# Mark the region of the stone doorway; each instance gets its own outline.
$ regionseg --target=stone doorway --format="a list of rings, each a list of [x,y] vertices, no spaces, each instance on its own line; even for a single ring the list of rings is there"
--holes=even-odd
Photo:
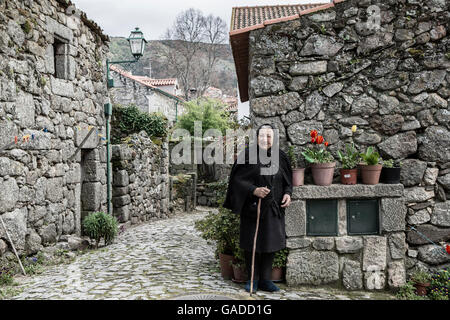
[[[89,214],[101,210],[102,198],[102,180],[106,179],[105,171],[100,162],[98,149],[81,149],[80,169],[81,173],[81,181],[80,179],[81,191],[80,201],[81,213],[80,218],[82,223],[85,217]]]

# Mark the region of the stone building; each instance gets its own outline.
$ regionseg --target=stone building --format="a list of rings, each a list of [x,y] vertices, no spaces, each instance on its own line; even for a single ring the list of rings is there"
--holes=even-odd
[[[177,118],[184,112],[184,100],[176,95],[174,91],[177,91],[175,83],[172,79],[153,79],[142,76],[137,76],[116,66],[110,66],[112,79],[114,79],[115,87],[110,89],[111,99],[114,104],[126,105],[135,104],[142,112],[159,112],[164,114],[172,125],[176,122]]]
[[[286,213],[289,254],[287,269],[287,284],[338,284],[350,289],[378,289],[399,287],[415,269],[433,270],[449,266],[450,257],[442,248],[450,239],[450,74],[449,1],[397,0],[338,0],[328,4],[308,8],[293,6],[234,8],[230,37],[238,78],[241,101],[250,101],[250,113],[253,125],[271,121],[279,130],[282,146],[294,145],[298,153],[308,146],[310,130],[315,129],[329,141],[333,155],[347,143],[353,140],[360,151],[372,145],[385,157],[403,161],[400,185],[368,185],[344,186],[339,184],[337,169],[335,183],[330,187],[307,185],[295,188],[292,205]],[[354,232],[352,210],[358,205],[368,206],[362,213],[374,216],[372,232]],[[324,221],[333,229],[332,235],[321,232],[312,232],[313,218],[329,213]],[[410,227],[425,235],[441,247],[435,247]],[[354,134],[351,129],[354,124],[359,128]],[[319,210],[320,205],[329,208]]]
[[[90,212],[106,210],[106,151],[105,144],[100,135],[105,135],[104,105],[107,101],[108,95],[106,84],[106,56],[109,39],[96,24],[74,8],[70,1],[55,0],[43,1],[9,1],[0,1],[0,214],[10,232],[13,241],[20,254],[31,254],[39,251],[42,247],[60,241],[67,241],[69,235],[80,235],[82,216]],[[0,255],[12,247],[0,226]],[[90,128],[94,133],[82,143]]]

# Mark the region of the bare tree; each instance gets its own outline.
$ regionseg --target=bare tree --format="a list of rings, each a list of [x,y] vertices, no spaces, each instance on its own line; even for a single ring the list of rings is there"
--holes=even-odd
[[[162,39],[173,41],[166,43],[168,49],[164,52],[162,57],[178,78],[186,100],[202,96],[203,94],[210,85],[214,69],[217,63],[220,50],[218,45],[222,44],[226,41],[227,29],[226,23],[219,17],[215,17],[211,15],[205,17],[200,10],[191,8],[178,15],[172,27],[167,30]],[[196,89],[194,93],[189,92],[192,89]]]

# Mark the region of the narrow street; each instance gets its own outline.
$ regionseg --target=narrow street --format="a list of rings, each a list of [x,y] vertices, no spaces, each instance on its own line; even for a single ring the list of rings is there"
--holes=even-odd
[[[206,215],[211,208],[197,207],[196,211],[190,214],[181,214],[169,219],[147,223],[130,228],[118,236],[113,244],[78,256],[72,264],[49,267],[41,274],[35,276],[18,278],[20,293],[12,299],[93,299],[97,300],[110,299],[130,300],[135,299],[172,299],[189,295],[203,294],[224,296],[234,299],[249,299],[249,295],[244,290],[243,285],[223,280],[217,263],[214,258],[214,246],[209,244],[199,236],[199,232],[195,230],[194,223]],[[343,292],[325,288],[313,289],[287,288],[285,284],[280,284],[281,291],[274,294],[259,291],[253,297],[257,299],[334,299],[391,299],[394,297],[385,293],[367,292]]]

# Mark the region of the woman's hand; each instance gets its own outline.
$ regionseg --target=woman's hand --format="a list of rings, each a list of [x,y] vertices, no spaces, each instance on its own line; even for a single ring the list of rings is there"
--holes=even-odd
[[[264,198],[270,193],[270,189],[269,189],[265,187],[258,187],[260,188],[256,188],[253,193],[254,195],[260,198]]]
[[[289,194],[286,194],[283,196],[282,203],[281,207],[284,208],[288,207],[289,206],[291,202],[291,198]]]

